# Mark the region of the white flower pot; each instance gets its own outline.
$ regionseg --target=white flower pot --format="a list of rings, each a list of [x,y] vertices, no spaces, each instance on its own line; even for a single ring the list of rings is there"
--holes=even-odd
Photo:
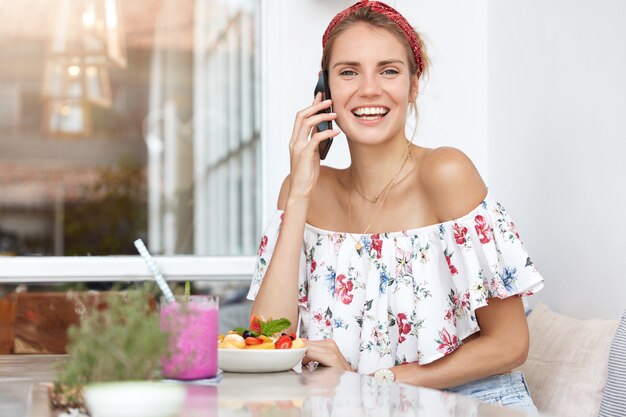
[[[180,385],[149,381],[131,381],[127,382],[112,382],[88,384],[84,388],[83,395],[87,409],[92,417],[170,417],[177,416],[183,406],[185,398],[185,387]]]

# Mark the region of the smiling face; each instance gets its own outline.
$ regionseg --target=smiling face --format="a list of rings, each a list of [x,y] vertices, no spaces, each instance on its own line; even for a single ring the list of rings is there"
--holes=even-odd
[[[396,138],[405,139],[404,131],[409,103],[413,101],[417,94],[417,76],[411,76],[405,48],[395,36],[386,30],[359,23],[346,30],[336,38],[329,61],[329,83],[333,104],[333,109],[337,114],[337,123],[351,141],[366,144],[378,144]]]

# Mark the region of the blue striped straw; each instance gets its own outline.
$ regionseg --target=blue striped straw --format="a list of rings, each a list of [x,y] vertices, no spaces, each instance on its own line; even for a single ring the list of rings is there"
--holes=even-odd
[[[167,284],[153,259],[149,252],[144,243],[141,239],[134,240],[134,244],[140,254],[146,263],[154,277],[165,298],[168,303],[171,303],[175,301],[175,299],[171,290]]]

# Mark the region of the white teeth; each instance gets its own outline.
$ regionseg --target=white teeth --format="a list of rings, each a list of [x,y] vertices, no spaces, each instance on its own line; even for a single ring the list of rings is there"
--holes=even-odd
[[[378,115],[382,116],[386,114],[389,110],[383,107],[362,107],[354,110],[353,112],[355,115],[360,117],[366,115]]]

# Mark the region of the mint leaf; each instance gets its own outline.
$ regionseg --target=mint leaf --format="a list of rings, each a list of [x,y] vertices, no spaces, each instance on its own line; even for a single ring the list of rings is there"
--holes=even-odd
[[[236,327],[238,328],[234,328],[233,331],[234,331],[240,335],[243,335],[243,332],[248,329],[246,329],[241,327]]]
[[[261,334],[269,337],[276,333],[279,333],[288,328],[292,324],[289,320],[285,318],[274,320],[270,320],[266,322],[261,322]]]

